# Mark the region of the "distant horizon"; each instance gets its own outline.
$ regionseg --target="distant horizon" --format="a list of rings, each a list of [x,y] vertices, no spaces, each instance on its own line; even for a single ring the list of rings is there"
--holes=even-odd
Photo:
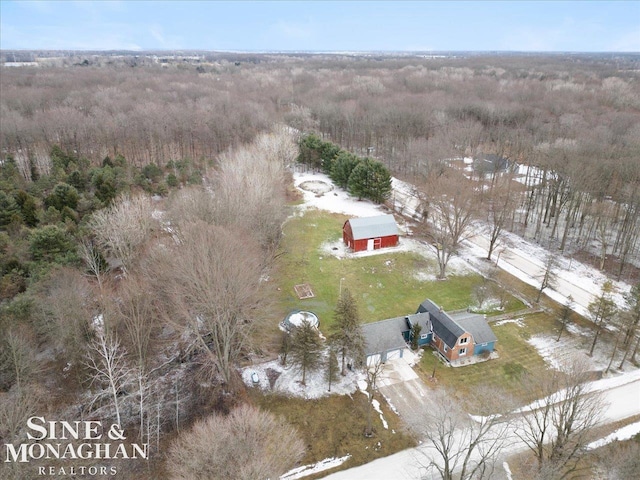
[[[326,53],[331,52],[426,52],[619,53],[640,53],[640,1],[396,1],[275,1],[163,1],[159,2],[134,0],[72,1],[47,0],[31,1],[3,0],[0,4],[0,49],[18,51],[174,51],[179,50],[259,53],[286,52]]]
[[[40,48],[36,49],[16,48],[8,49],[0,48],[0,52],[63,52],[106,53],[119,52],[135,54],[140,54],[154,52],[170,53],[175,52],[230,53],[243,54],[314,54],[323,55],[340,54],[344,55],[351,54],[411,55],[416,54],[438,55],[447,54],[461,54],[480,55],[485,54],[530,55],[624,55],[629,56],[640,55],[640,51],[550,51],[484,50],[434,50],[430,51],[424,50],[332,50],[259,50],[225,49],[179,48],[173,49],[151,48],[140,50],[114,49],[54,49]]]

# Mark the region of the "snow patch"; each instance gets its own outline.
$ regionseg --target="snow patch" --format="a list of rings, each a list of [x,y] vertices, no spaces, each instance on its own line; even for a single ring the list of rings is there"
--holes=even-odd
[[[295,468],[286,473],[279,478],[282,480],[293,480],[324,471],[333,468],[337,467],[351,458],[350,453],[343,457],[333,457],[325,459],[314,464],[311,464]]]
[[[414,273],[414,278],[419,281],[422,282],[429,282],[437,280],[437,276],[423,271],[418,271]]]
[[[380,402],[376,399],[372,399],[372,405],[375,411],[379,413],[380,418],[382,422],[383,427],[388,430],[388,424],[386,420],[383,415],[383,413],[380,406]]]
[[[307,372],[305,386],[301,382],[302,375],[299,370],[291,366],[283,367],[279,359],[269,362],[253,365],[242,369],[242,379],[247,386],[258,388],[266,391],[310,399],[315,399],[334,394],[351,394],[357,390],[359,381],[365,376],[364,372],[348,370],[346,376],[338,375],[338,380],[331,383],[331,392],[328,391],[328,383],[325,378],[325,369],[320,369],[313,372]],[[255,380],[257,375],[257,383]]]
[[[516,319],[511,319],[501,320],[494,323],[493,322],[493,326],[500,326],[506,324],[515,323],[518,327],[522,328],[524,327],[523,318],[518,318]]]
[[[628,440],[640,433],[640,421],[621,428],[615,431],[606,437],[602,438],[587,445],[587,450],[595,449],[606,445],[615,441],[621,441]]]
[[[512,480],[512,473],[509,466],[507,462],[505,462],[507,461],[503,462],[503,469],[504,469],[508,480]]]
[[[305,210],[311,207],[336,213],[346,214],[350,216],[361,217],[377,216],[383,213],[387,213],[382,206],[374,204],[368,201],[360,201],[352,197],[345,191],[337,187],[324,193],[318,193],[304,189],[310,186],[318,186],[324,183],[328,186],[332,186],[333,182],[327,175],[315,172],[296,172],[293,174],[295,186],[299,188],[303,195],[304,199],[304,204],[299,206],[299,210]]]

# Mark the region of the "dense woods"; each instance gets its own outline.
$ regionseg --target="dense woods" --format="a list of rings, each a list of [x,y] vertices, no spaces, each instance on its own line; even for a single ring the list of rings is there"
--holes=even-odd
[[[302,132],[315,132],[341,149],[382,162],[394,175],[417,182],[442,168],[450,159],[493,155],[507,161],[508,171],[516,175],[521,186],[514,197],[501,195],[497,202],[508,201],[510,213],[499,221],[508,229],[569,252],[591,251],[598,266],[621,276],[638,251],[640,98],[637,76],[638,59],[635,55],[465,56],[444,58],[239,55],[204,54],[158,59],[158,55],[73,57],[48,60],[52,67],[3,69],[0,144],[4,156],[11,159],[26,182],[60,168],[53,150],[75,157],[67,184],[82,183],[82,162],[97,166],[104,158],[121,156],[137,168],[172,165],[173,176],[166,181],[175,184],[175,177],[192,173],[230,146],[245,143],[280,121]],[[470,175],[493,192],[498,174],[505,175],[505,165],[497,162],[476,165]],[[109,195],[109,177],[91,179],[104,197]],[[495,218],[492,195],[484,196],[488,218]],[[33,209],[32,200],[17,198],[26,217]],[[332,151],[323,151],[320,159],[331,160]],[[350,160],[338,157],[342,165]]]
[[[413,184],[422,206],[416,230],[434,249],[442,279],[459,243],[482,221],[491,241],[489,260],[507,230],[535,240],[555,252],[581,257],[613,276],[637,282],[640,265],[640,65],[638,55],[458,56],[435,58],[413,56],[267,55],[200,54],[162,58],[154,54],[70,57],[44,60],[38,67],[0,68],[0,436],[13,440],[27,416],[73,404],[84,416],[98,413],[128,426],[157,453],[166,432],[180,433],[179,443],[197,439],[195,462],[172,449],[174,461],[193,473],[213,468],[205,462],[213,447],[248,455],[241,445],[211,445],[203,438],[231,421],[253,422],[262,439],[272,427],[290,433],[289,427],[257,411],[242,409],[236,367],[257,349],[268,348],[253,341],[269,304],[267,280],[278,259],[291,165],[298,161],[325,173],[355,196],[392,205],[390,174]],[[618,339],[626,360],[638,328],[637,287]],[[302,446],[293,432],[290,438],[292,454],[284,463],[246,464],[247,471],[278,475],[298,460]],[[345,368],[345,351],[361,351],[361,338],[353,345],[340,338],[330,356],[328,377]],[[600,334],[611,318],[606,291],[592,312]],[[318,366],[291,348],[290,362],[304,364],[302,375]],[[194,412],[236,414],[198,422]],[[50,405],[39,400],[52,391]],[[171,470],[174,479],[190,475]]]

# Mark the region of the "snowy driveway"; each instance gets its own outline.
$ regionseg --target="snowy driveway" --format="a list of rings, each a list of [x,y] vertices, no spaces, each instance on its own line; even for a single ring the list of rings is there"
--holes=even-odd
[[[424,411],[424,407],[416,408],[430,401],[429,389],[421,380],[405,358],[399,358],[387,362],[382,375],[378,382],[378,390],[401,418],[407,427],[414,430],[414,433],[419,434],[420,423],[419,412]]]

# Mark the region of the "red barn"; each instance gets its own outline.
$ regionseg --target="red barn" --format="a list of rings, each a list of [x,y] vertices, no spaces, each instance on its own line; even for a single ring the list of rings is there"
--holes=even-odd
[[[380,216],[350,219],[346,221],[343,227],[343,239],[345,244],[355,252],[362,251],[368,251],[388,247],[392,247],[398,245],[399,237],[398,229],[393,215],[388,214]]]

